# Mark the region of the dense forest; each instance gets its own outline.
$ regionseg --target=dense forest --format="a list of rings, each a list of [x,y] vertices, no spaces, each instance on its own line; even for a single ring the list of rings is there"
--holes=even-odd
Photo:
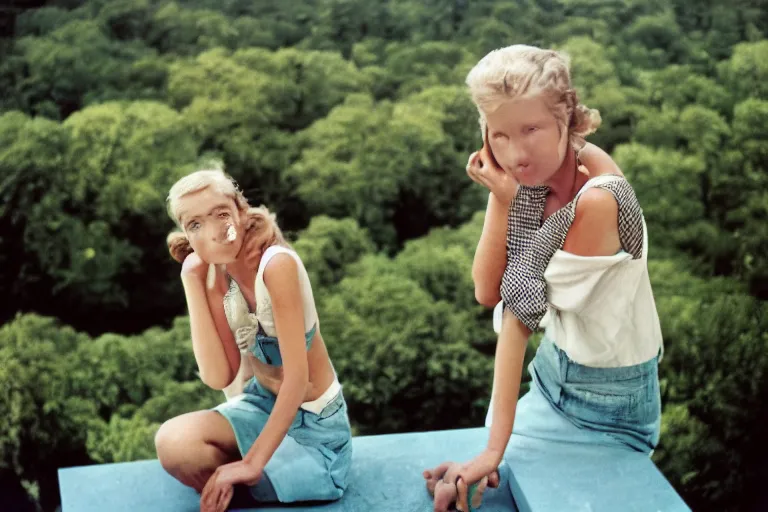
[[[581,99],[602,113],[603,127],[589,139],[612,154],[635,188],[643,206],[651,240],[650,271],[667,348],[660,371],[664,407],[661,443],[653,459],[694,510],[750,510],[767,497],[757,488],[768,476],[768,452],[759,432],[768,421],[768,8],[766,0],[407,0],[69,0],[25,1],[0,8],[0,419],[0,496],[46,512],[58,507],[57,467],[154,458],[153,436],[160,423],[177,414],[215,405],[224,394],[206,388],[197,377],[178,266],[168,255],[164,237],[173,227],[163,203],[170,184],[208,158],[220,158],[253,203],[271,207],[310,271],[326,341],[344,386],[356,434],[369,434],[481,426],[489,400],[495,339],[488,311],[475,303],[470,270],[488,193],[465,176],[466,157],[480,145],[477,115],[463,84],[466,73],[488,50],[518,42],[566,50]]]

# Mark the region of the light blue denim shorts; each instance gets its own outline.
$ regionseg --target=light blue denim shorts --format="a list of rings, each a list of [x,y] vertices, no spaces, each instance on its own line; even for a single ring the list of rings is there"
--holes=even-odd
[[[347,486],[347,477],[352,458],[351,431],[344,394],[340,391],[318,415],[300,408],[286,436],[264,469],[265,478],[250,488],[251,494],[256,501],[279,501],[285,503],[301,501],[332,501],[340,498]],[[244,457],[263,429],[275,404],[276,396],[260,384],[254,376],[245,386],[244,393],[214,408],[228,420],[234,431],[240,453]]]
[[[661,405],[658,375],[658,357],[637,365],[614,368],[594,368],[581,365],[573,361],[550,340],[544,337],[529,368],[532,380],[529,392],[519,400],[512,433],[536,438],[574,443],[587,443],[618,447],[651,454],[659,441],[661,418]]]

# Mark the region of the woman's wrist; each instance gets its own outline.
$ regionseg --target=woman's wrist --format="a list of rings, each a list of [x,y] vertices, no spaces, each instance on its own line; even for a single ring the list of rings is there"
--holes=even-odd
[[[514,198],[514,194],[508,194],[507,197],[496,193],[490,190],[490,193],[493,198],[498,204],[501,207],[506,211],[508,210]]]
[[[492,447],[488,447],[482,452],[481,456],[489,463],[494,467],[498,467],[501,463],[503,459],[504,454],[502,450],[496,449]]]
[[[204,278],[197,274],[193,272],[182,272],[181,277],[182,283],[185,290],[195,290],[199,289],[205,291],[205,285]]]
[[[261,457],[256,453],[250,454],[252,453],[247,453],[243,460],[247,464],[252,467],[261,471],[263,471],[267,461],[263,461]]]

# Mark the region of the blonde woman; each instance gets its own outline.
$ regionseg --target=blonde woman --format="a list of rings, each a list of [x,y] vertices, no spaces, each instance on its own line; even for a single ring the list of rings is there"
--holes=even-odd
[[[486,424],[491,430],[486,450],[466,464],[444,464],[424,474],[430,491],[446,487],[458,496],[458,507],[469,511],[467,501],[476,484],[496,483],[505,451],[514,451],[511,433],[559,441],[608,445],[650,454],[658,442],[661,410],[657,365],[663,350],[661,332],[647,270],[647,230],[639,203],[631,187],[609,156],[583,139],[600,125],[599,114],[580,103],[572,86],[567,58],[559,52],[518,44],[488,53],[470,72],[466,82],[479,112],[485,146],[470,157],[467,170],[471,178],[490,189],[484,226],[472,267],[477,301],[491,308],[501,300],[492,402]],[[532,379],[530,391],[517,403],[526,344],[531,332],[542,328],[546,334],[529,369]]]
[[[168,244],[173,258],[182,263],[181,276],[189,311],[193,350],[202,381],[212,388],[224,390],[228,400],[214,409],[183,414],[164,423],[156,435],[157,455],[164,468],[177,479],[201,493],[201,510],[225,510],[233,496],[233,485],[245,484],[257,502],[290,502],[310,500],[335,500],[342,496],[351,459],[351,434],[345,401],[320,330],[309,277],[298,255],[287,245],[273,216],[264,208],[251,208],[235,184],[220,168],[195,172],[173,184],[168,197],[168,212],[180,230],[169,235]]]

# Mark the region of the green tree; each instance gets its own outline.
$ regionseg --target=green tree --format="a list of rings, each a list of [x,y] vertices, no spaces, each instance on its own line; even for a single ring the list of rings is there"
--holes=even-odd
[[[129,41],[135,39],[146,39],[148,35],[148,27],[150,26],[153,9],[149,0],[117,0],[104,3],[99,12],[99,17],[109,29],[114,38],[120,40]]]
[[[293,245],[294,249],[298,252],[309,274],[316,295],[325,293],[325,289],[338,283],[344,276],[349,265],[357,261],[363,255],[374,252],[374,248],[366,231],[360,227],[353,219],[334,219],[324,216],[315,216],[307,228],[299,233],[299,238]]]
[[[674,64],[684,62],[688,56],[688,49],[686,45],[686,40],[682,35],[680,27],[673,13],[669,9],[661,12],[639,16],[627,27],[623,39],[629,43],[629,49],[632,53],[632,60],[646,67],[662,67],[668,64]]]
[[[757,42],[743,42],[733,47],[733,54],[730,59],[719,64],[718,69],[720,78],[737,100],[741,100],[751,97],[763,99],[768,99],[768,65],[763,57],[768,49],[768,39]]]
[[[729,90],[712,78],[697,73],[688,66],[676,65],[671,65],[659,70],[640,73],[639,78],[645,97],[642,102],[657,107],[665,106],[678,111],[693,104],[713,110],[722,115],[729,115],[733,105],[733,101]]]
[[[33,482],[38,486],[39,503],[44,510],[53,510],[59,502],[56,474],[58,467],[88,463],[88,458],[84,447],[87,428],[98,416],[93,403],[73,392],[68,372],[77,361],[71,358],[78,346],[87,340],[87,336],[57,324],[53,319],[29,315],[18,317],[13,321],[0,326],[0,429],[0,473],[6,478],[24,482]]]
[[[404,97],[410,94],[421,91],[433,86],[457,85],[462,83],[474,60],[474,56],[468,52],[460,45],[449,42],[423,42],[417,45],[392,43],[387,46],[384,64],[386,72],[384,79],[388,80],[386,97]]]
[[[45,285],[50,286],[51,280],[46,278],[46,273],[25,243],[25,238],[34,221],[32,211],[67,174],[66,154],[70,141],[70,133],[59,124],[42,118],[32,119],[19,112],[11,112],[0,116],[0,233],[0,286],[8,295],[7,306],[0,310],[0,321],[9,320],[14,313],[9,306],[16,299],[18,310],[28,310],[34,307],[41,307],[41,298],[49,295]]]
[[[568,38],[558,49],[565,52],[570,60],[572,79],[582,103],[599,111],[603,122],[596,133],[590,137],[590,141],[610,152],[616,144],[627,141],[631,135],[633,126],[638,115],[638,92],[621,84],[619,75],[615,65],[613,64],[615,47],[605,46],[586,36]]]
[[[117,44],[109,39],[100,23],[94,20],[75,20],[43,36],[26,36],[17,41],[18,50],[26,62],[27,75],[19,85],[24,104],[30,104],[33,112],[63,119],[92,101],[97,101],[113,89],[120,88],[126,79],[126,70],[130,69],[130,63],[146,53],[143,45],[130,43]],[[35,108],[38,103],[42,108]]]
[[[322,212],[335,217],[352,217],[369,230],[374,241],[380,246],[393,247],[400,241],[423,235],[431,226],[458,223],[465,220],[482,205],[482,197],[466,178],[464,168],[471,141],[452,137],[446,130],[468,133],[465,127],[459,130],[456,108],[473,116],[465,98],[460,96],[457,88],[434,88],[395,104],[388,102],[375,103],[371,97],[362,95],[350,96],[344,104],[334,109],[327,118],[315,124],[305,132],[306,142],[300,160],[288,171],[298,184],[298,193],[313,215]],[[438,98],[448,99],[451,103],[435,106]]]
[[[765,304],[739,291],[739,287],[723,281],[705,282],[688,274],[681,261],[664,269],[657,264],[651,267],[654,283],[666,283],[655,287],[658,307],[667,348],[662,366],[663,398],[665,406],[661,444],[655,457],[662,470],[681,491],[693,509],[736,510],[753,499],[760,465],[766,454],[757,441],[766,418],[760,404],[768,391],[768,358],[765,353],[767,308]],[[748,493],[744,499],[733,499],[739,493]],[[714,463],[726,460],[726,464]]]
[[[359,263],[365,263],[361,275],[342,279],[335,294],[326,298],[320,308],[324,334],[335,366],[344,385],[351,416],[361,432],[418,431],[481,424],[487,406],[492,370],[492,360],[470,347],[467,328],[468,314],[457,310],[446,302],[433,300],[416,282],[387,270],[390,261],[364,261]]]
[[[234,47],[239,35],[235,27],[227,16],[215,10],[205,9],[190,9],[182,7],[177,2],[167,2],[155,11],[151,21],[151,28],[146,36],[148,44],[164,53],[169,52],[182,55],[194,55],[204,50],[222,46],[230,48]]]
[[[235,52],[232,56],[233,61],[251,70],[267,75],[269,84],[265,88],[270,104],[275,106],[277,111],[273,124],[280,129],[292,132],[306,128],[316,121],[325,117],[332,108],[342,103],[345,97],[356,92],[363,92],[369,89],[370,84],[366,76],[359,71],[354,64],[344,59],[336,52],[298,50],[291,48],[273,52],[262,49],[250,48]]]
[[[734,114],[732,147],[723,157],[723,172],[716,183],[721,217],[725,217],[724,226],[730,232],[738,248],[734,266],[739,275],[749,283],[752,293],[763,299],[768,298],[768,267],[764,256],[768,247],[768,233],[765,222],[768,217],[768,149],[768,101],[749,99],[736,106]]]

